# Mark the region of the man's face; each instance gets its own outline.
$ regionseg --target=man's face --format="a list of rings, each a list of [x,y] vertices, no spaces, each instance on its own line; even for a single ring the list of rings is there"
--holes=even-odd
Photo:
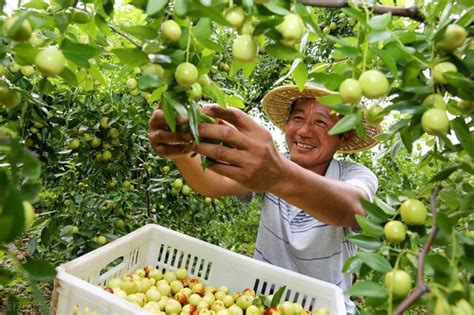
[[[289,118],[285,133],[287,143],[292,161],[307,169],[314,170],[318,169],[329,162],[342,143],[342,137],[338,135],[334,136],[328,135],[328,131],[338,122],[339,118],[335,115],[330,113],[330,108],[320,104],[314,99],[301,99],[296,104]]]

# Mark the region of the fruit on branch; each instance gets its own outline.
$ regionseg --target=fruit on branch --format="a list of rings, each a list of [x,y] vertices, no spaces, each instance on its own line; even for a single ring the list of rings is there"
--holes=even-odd
[[[190,88],[187,92],[188,96],[190,100],[197,100],[201,99],[202,95],[202,90],[201,85],[197,82],[196,82],[192,84]]]
[[[34,67],[30,65],[25,65],[27,66],[22,66],[20,70],[22,74],[26,77],[31,77],[34,73],[35,72]]]
[[[371,124],[375,124],[379,123],[383,120],[384,116],[382,113],[383,112],[383,108],[381,106],[377,105],[373,105],[367,109],[364,113],[364,116],[368,123]]]
[[[181,28],[178,23],[173,20],[167,20],[161,24],[161,33],[165,39],[166,39],[171,42],[177,42],[180,38],[182,34],[182,32]]]
[[[5,81],[0,81],[0,104],[2,104],[8,108],[13,108],[17,106],[21,103],[21,93],[13,89],[11,89]]]
[[[40,51],[37,55],[35,59],[35,64],[41,73],[47,76],[53,77],[58,75],[64,70],[65,66],[65,58],[61,50],[54,48],[47,48]]]
[[[175,71],[175,78],[178,84],[184,87],[188,87],[192,85],[193,83],[197,82],[199,76],[198,71],[195,65],[191,63],[187,62],[186,62],[179,64]]]
[[[427,214],[427,210],[423,203],[416,199],[409,199],[404,201],[400,207],[400,213],[402,221],[409,225],[424,225],[426,221]]]
[[[18,19],[18,17],[12,17],[5,20],[5,21],[3,25],[3,31],[4,35],[16,41],[26,41],[31,38],[32,28],[31,24],[25,17],[21,23],[17,30],[14,32],[10,34],[12,28],[15,23]]]
[[[339,88],[339,93],[341,98],[344,103],[348,103],[351,104],[356,102],[361,99],[362,93],[362,89],[360,84],[359,81],[351,78],[344,80],[341,84]]]
[[[447,72],[457,72],[457,67],[453,64],[449,62],[441,62],[434,66],[432,73],[433,78],[436,83],[443,84],[447,84],[448,82],[444,76],[443,74]]]
[[[210,78],[207,74],[204,74],[199,77],[198,82],[201,86],[205,88],[210,86],[212,84],[212,80]]]
[[[395,269],[386,273],[384,279],[385,285],[392,293],[395,298],[402,298],[407,296],[410,291],[412,287],[412,283],[410,275],[404,271],[399,269]]]
[[[158,64],[151,64],[151,63],[144,66],[142,72],[145,75],[154,75],[158,77],[163,77],[164,75],[164,70],[162,66]]]
[[[79,148],[80,144],[80,143],[79,139],[75,138],[73,138],[69,143],[69,148],[73,150]]]
[[[245,19],[245,12],[243,8],[239,6],[237,6],[228,10],[225,14],[225,18],[228,23],[234,28],[238,28],[244,23]]]
[[[442,110],[446,109],[446,104],[442,95],[435,93],[430,95],[429,95],[423,100],[422,104],[430,106],[436,108],[442,109]]]
[[[377,70],[368,70],[361,74],[359,78],[359,82],[361,86],[362,90],[364,96],[370,99],[375,99],[379,98],[388,94],[389,90],[389,83],[387,79],[383,73]]]
[[[101,235],[97,237],[97,242],[99,245],[103,245],[107,243],[107,238],[105,236]]]
[[[281,44],[288,46],[293,46],[301,41],[305,31],[305,27],[303,22],[299,15],[294,13],[290,13],[284,16],[284,21],[275,27],[278,32],[282,35]]]
[[[406,231],[405,227],[402,222],[401,222],[397,220],[394,220],[387,222],[384,227],[384,234],[387,240],[391,243],[400,243],[404,241],[406,237]]]
[[[449,120],[447,115],[445,111],[441,109],[437,108],[430,108],[422,115],[421,124],[422,128],[426,133],[431,135],[446,134],[449,129]]]
[[[36,215],[33,207],[30,202],[26,201],[23,201],[22,205],[23,205],[24,214],[25,224],[25,230],[28,230],[33,224],[36,218]]]
[[[257,55],[257,44],[253,39],[251,35],[240,35],[235,40],[232,47],[232,51],[233,57],[237,60],[245,63],[254,61]]]
[[[443,36],[441,40],[436,43],[436,48],[451,53],[459,47],[462,46],[467,36],[467,32],[462,26],[455,24],[451,24],[447,26],[447,27]]]
[[[138,83],[136,79],[134,78],[129,78],[126,82],[126,86],[131,90],[135,89],[137,87]]]

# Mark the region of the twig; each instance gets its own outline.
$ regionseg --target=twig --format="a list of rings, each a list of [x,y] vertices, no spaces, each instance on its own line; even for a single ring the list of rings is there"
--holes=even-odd
[[[112,23],[108,22],[108,26],[115,32],[123,37],[129,41],[138,48],[141,49],[142,49],[142,46],[133,39],[127,34],[115,27]]]
[[[429,291],[429,289],[424,280],[424,266],[425,258],[430,248],[436,237],[438,230],[436,223],[436,205],[435,200],[439,193],[441,189],[441,185],[436,185],[434,190],[429,200],[430,204],[430,208],[432,215],[433,226],[428,239],[421,250],[418,256],[417,267],[417,285],[414,291],[401,302],[397,307],[393,313],[393,315],[401,315],[405,311],[416,301],[424,294]]]
[[[390,12],[395,16],[407,17],[420,22],[424,22],[424,18],[421,14],[419,8],[415,6],[406,8],[397,7],[393,6],[385,6],[376,4],[372,7],[374,14],[382,14]],[[350,6],[348,1],[344,0],[296,0],[300,3],[306,5],[315,7],[338,8],[342,8]]]

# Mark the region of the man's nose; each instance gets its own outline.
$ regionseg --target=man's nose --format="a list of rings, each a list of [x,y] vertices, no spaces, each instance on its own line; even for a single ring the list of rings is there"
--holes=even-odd
[[[305,121],[297,131],[298,135],[307,137],[312,136],[313,132],[312,128],[312,124],[307,121]]]

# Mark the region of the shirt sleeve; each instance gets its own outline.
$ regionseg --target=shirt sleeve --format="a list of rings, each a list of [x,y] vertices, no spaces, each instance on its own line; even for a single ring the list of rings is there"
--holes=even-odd
[[[378,180],[374,173],[369,169],[361,164],[351,163],[344,163],[342,166],[342,173],[341,180],[347,183],[351,184],[360,188],[365,191],[368,197],[370,202],[373,202],[375,194],[378,188]]]

